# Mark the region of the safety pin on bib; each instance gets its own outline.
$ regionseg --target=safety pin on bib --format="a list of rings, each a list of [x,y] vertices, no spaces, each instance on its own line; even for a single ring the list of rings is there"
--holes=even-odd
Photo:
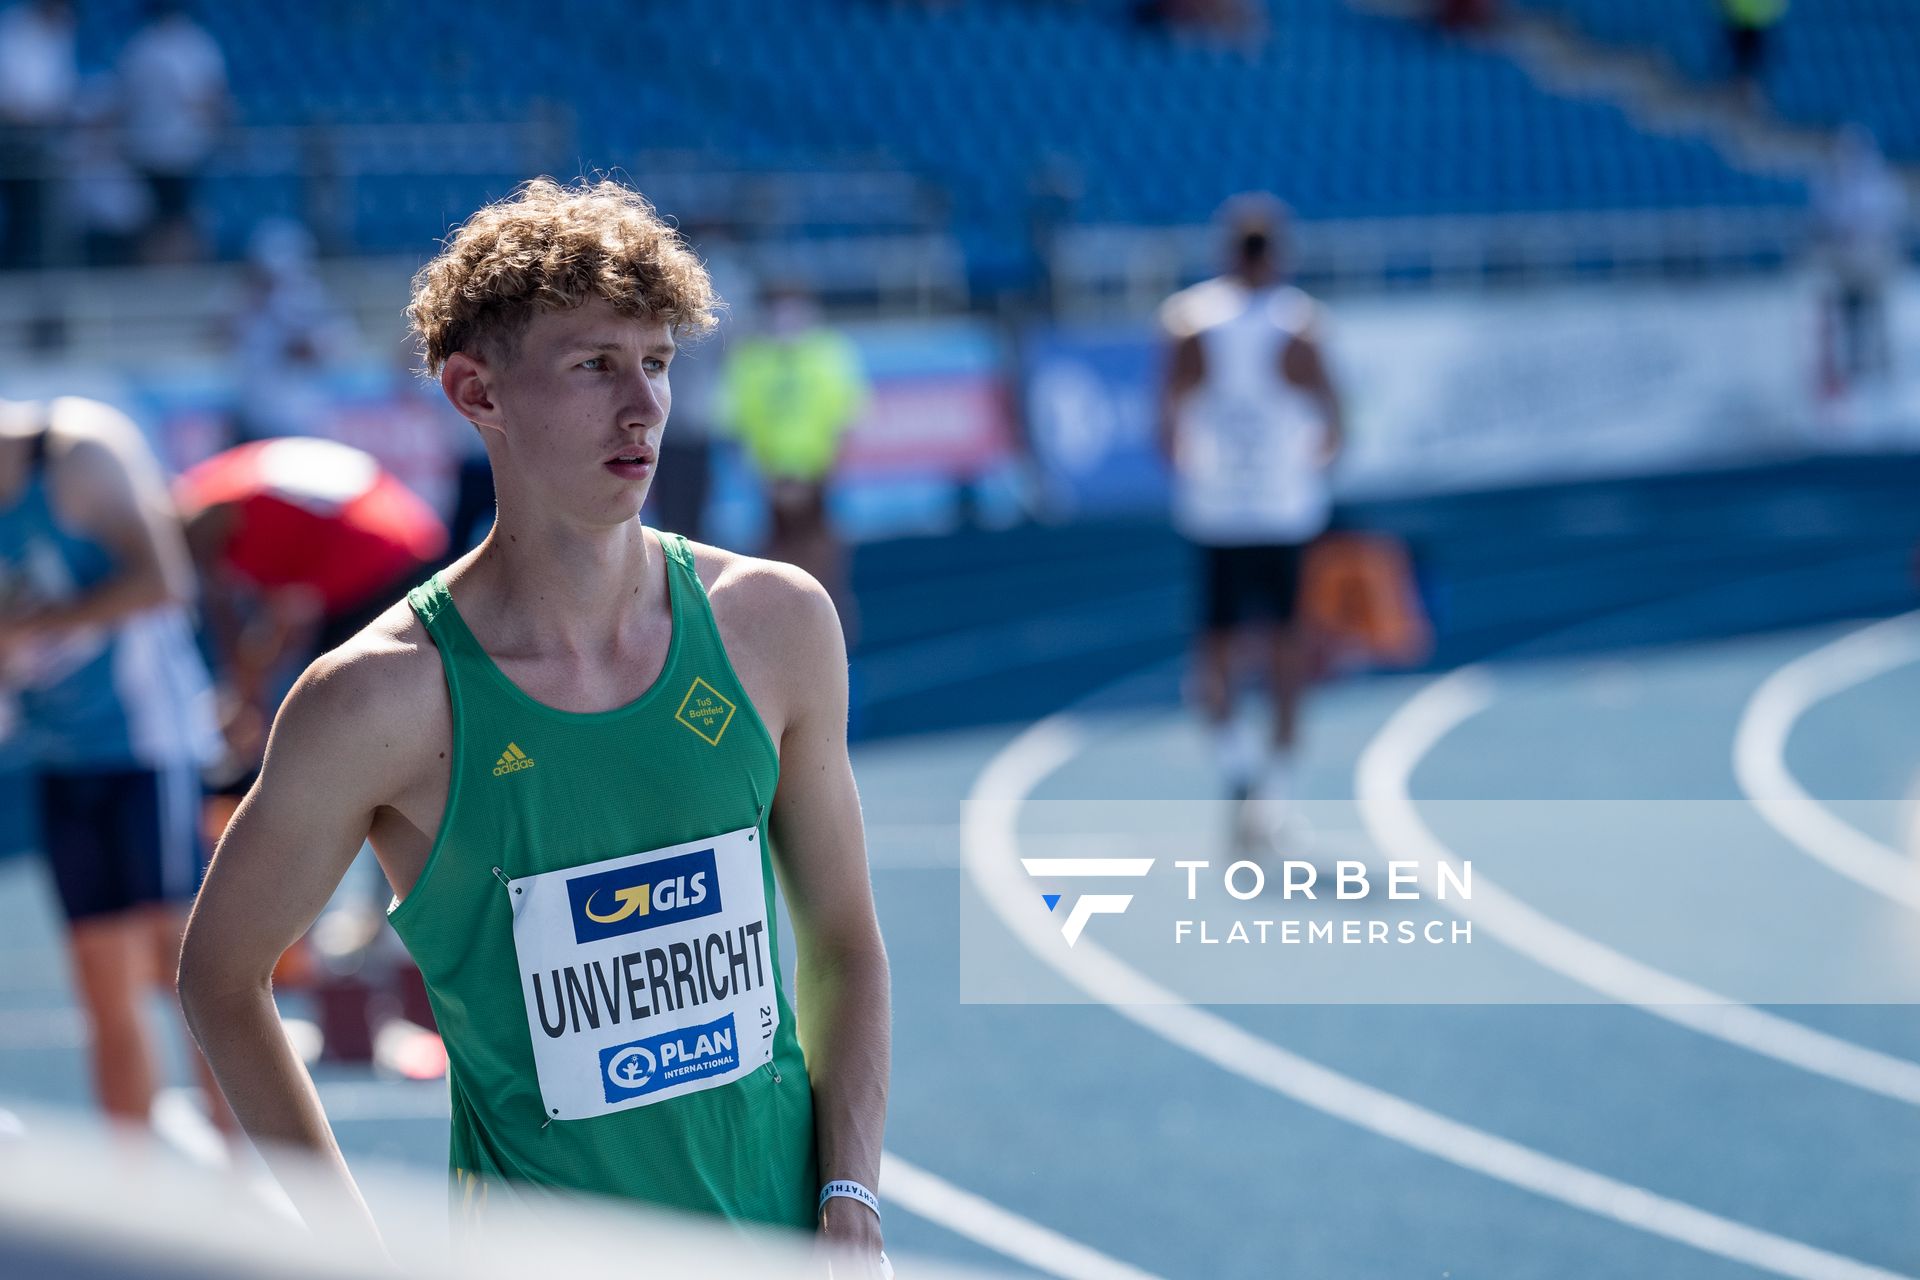
[[[491,868],[492,873],[497,880],[514,895],[510,909],[515,916],[526,901],[524,894],[524,887],[515,885],[502,869],[497,865]]]

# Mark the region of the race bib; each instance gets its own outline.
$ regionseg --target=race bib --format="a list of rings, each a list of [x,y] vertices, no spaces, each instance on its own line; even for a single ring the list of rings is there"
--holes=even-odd
[[[549,1119],[580,1119],[638,1107],[734,1082],[770,1061],[779,1009],[757,830],[747,828],[712,838],[509,881],[514,937],[541,1094]]]

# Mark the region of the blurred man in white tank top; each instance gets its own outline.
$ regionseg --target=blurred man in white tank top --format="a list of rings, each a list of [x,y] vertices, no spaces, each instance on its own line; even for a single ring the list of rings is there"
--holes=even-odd
[[[1277,839],[1292,792],[1299,705],[1309,674],[1309,653],[1295,615],[1303,551],[1327,526],[1332,505],[1327,471],[1341,448],[1341,405],[1316,343],[1317,305],[1285,280],[1285,207],[1269,196],[1242,196],[1228,203],[1221,215],[1228,239],[1228,271],[1173,296],[1162,307],[1161,322],[1171,344],[1159,408],[1159,441],[1174,470],[1174,520],[1179,531],[1197,547],[1202,589],[1193,692],[1214,734],[1217,757],[1226,785],[1240,806],[1236,839]],[[1252,632],[1259,636],[1272,715],[1265,746],[1234,723],[1236,655]]]

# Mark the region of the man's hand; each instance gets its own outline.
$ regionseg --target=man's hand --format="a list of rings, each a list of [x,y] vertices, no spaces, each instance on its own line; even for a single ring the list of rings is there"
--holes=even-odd
[[[820,1222],[820,1239],[833,1253],[833,1280],[882,1280],[891,1272],[882,1263],[883,1238],[880,1221],[877,1215],[865,1205],[848,1197],[833,1197],[823,1206]]]

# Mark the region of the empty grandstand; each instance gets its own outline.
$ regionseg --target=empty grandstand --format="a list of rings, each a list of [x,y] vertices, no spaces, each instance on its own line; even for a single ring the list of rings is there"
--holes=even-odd
[[[1920,12],[1902,0],[1820,0],[1791,6],[1783,20],[1761,82],[1768,102],[1786,120],[1829,129],[1853,122],[1869,127],[1890,154],[1910,161],[1920,159],[1920,102],[1912,91],[1916,66],[1920,66]],[[1725,78],[1729,64],[1713,4],[1674,4],[1656,0],[1518,0],[1517,7],[1562,17],[1596,40],[1655,52],[1681,74],[1703,83]]]
[[[1176,31],[1139,21],[1131,5],[996,1],[951,5],[717,0],[676,13],[669,24],[609,23],[596,5],[492,5],[484,22],[463,21],[457,6],[320,6],[295,25],[258,6],[207,6],[207,26],[232,51],[236,126],[208,184],[208,211],[216,241],[231,254],[261,216],[302,215],[334,251],[417,253],[462,212],[532,170],[622,169],[661,193],[665,207],[705,227],[729,220],[757,241],[804,241],[826,254],[933,249],[927,233],[950,230],[976,292],[990,294],[1032,283],[1052,230],[1079,225],[1183,225],[1203,222],[1224,195],[1250,187],[1281,190],[1306,220],[1364,221],[1661,210],[1782,210],[1805,202],[1800,182],[1736,169],[1700,138],[1648,134],[1613,105],[1546,92],[1499,52],[1404,19],[1359,12],[1338,0],[1270,0],[1255,38]],[[119,0],[89,7],[81,60],[104,67],[139,5]],[[1672,6],[1586,4],[1606,36],[1630,36]],[[1862,47],[1828,78],[1895,64],[1892,51]],[[1751,261],[1779,261],[1782,235],[1776,222]],[[1594,236],[1562,256],[1594,252]]]

